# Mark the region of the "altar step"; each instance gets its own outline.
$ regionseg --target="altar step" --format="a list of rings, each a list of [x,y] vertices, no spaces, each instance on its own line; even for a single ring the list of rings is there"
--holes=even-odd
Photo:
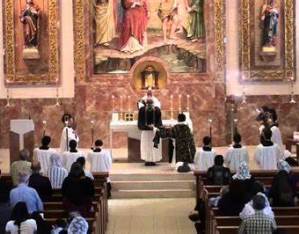
[[[195,197],[195,191],[194,176],[191,174],[177,174],[171,173],[173,174],[111,174],[112,192],[112,198],[120,199],[137,198],[186,198]]]

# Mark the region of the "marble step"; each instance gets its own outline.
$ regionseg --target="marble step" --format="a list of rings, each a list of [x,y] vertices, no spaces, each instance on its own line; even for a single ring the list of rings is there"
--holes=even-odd
[[[176,181],[181,180],[186,181],[195,181],[195,178],[193,174],[192,173],[180,174],[169,173],[153,174],[136,174],[132,173],[134,174],[111,174],[110,177],[112,182],[119,181]]]
[[[189,189],[166,189],[162,190],[160,189],[158,190],[122,190],[114,192],[112,192],[112,199],[116,199],[145,198],[191,198],[195,197],[195,192]]]
[[[112,181],[112,189],[113,191],[124,190],[149,190],[170,189],[188,189],[195,190],[195,185],[193,180],[173,180],[169,181],[116,181]]]

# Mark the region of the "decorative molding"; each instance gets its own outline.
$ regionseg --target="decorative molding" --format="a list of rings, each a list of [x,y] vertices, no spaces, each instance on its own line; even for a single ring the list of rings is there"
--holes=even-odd
[[[78,81],[84,81],[86,78],[86,60],[85,39],[85,30],[84,25],[85,19],[84,8],[84,4],[89,4],[82,0],[74,0],[74,39],[75,43],[74,48],[74,55],[75,60],[74,60],[76,79]]]
[[[225,56],[224,51],[225,51],[224,44],[224,34],[225,28],[224,30],[225,24],[224,20],[225,21],[224,17],[225,11],[224,13],[225,5],[225,1],[221,0],[215,0],[214,5],[215,3],[215,32],[216,60],[216,67],[218,71],[224,71],[225,60]]]
[[[288,81],[291,77],[295,78],[295,67],[294,48],[295,44],[294,39],[295,31],[294,22],[295,24],[294,4],[294,0],[284,0],[284,19],[282,19],[284,23],[283,27],[285,28],[284,37],[284,50],[282,49],[283,54],[284,58],[284,64],[278,68],[274,68],[269,66],[268,68],[264,66],[263,69],[257,69],[251,65],[251,53],[255,53],[251,49],[251,30],[250,23],[251,25],[252,16],[250,6],[255,3],[251,0],[242,0],[240,7],[241,16],[240,25],[241,30],[240,51],[240,65],[241,75],[240,80],[247,81]]]
[[[48,28],[49,44],[48,48],[49,52],[48,66],[48,70],[47,74],[30,74],[23,75],[17,74],[16,70],[15,39],[15,24],[14,19],[15,15],[14,0],[5,0],[5,15],[4,13],[5,21],[5,50],[6,52],[5,57],[6,65],[5,63],[6,85],[29,84],[57,84],[59,80],[59,39],[59,29],[58,24],[59,20],[59,16],[57,0],[48,0]]]

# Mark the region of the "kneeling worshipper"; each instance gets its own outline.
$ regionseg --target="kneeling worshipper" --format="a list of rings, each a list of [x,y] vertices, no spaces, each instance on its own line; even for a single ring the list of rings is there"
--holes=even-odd
[[[57,151],[54,150],[49,147],[51,141],[51,137],[46,135],[42,137],[41,142],[41,146],[38,148],[34,149],[34,160],[40,162],[41,169],[41,173],[44,174],[46,174],[47,173],[50,162],[50,156]]]
[[[234,143],[232,146],[230,146],[226,153],[225,160],[226,164],[227,164],[231,171],[237,171],[237,170],[239,167],[241,162],[244,161],[247,163],[249,163],[249,158],[248,151],[246,147],[241,145],[241,136],[239,133],[235,133],[233,137]]]
[[[174,162],[176,169],[180,172],[187,172],[193,169],[193,164],[194,158],[196,151],[194,140],[191,130],[186,122],[186,115],[182,113],[178,115],[178,123],[170,129],[160,129],[157,133],[154,140],[155,145],[159,143],[161,138],[167,138],[165,137],[172,138],[174,141],[175,149],[174,154],[171,154],[169,160],[170,163]]]
[[[263,170],[276,170],[277,168],[277,164],[282,157],[283,159],[283,157],[279,148],[278,145],[274,144],[271,140],[272,134],[272,132],[270,128],[264,128],[263,130],[260,138],[261,142],[257,147],[255,153],[255,159],[256,161]]]
[[[92,173],[97,172],[110,172],[112,167],[112,158],[110,152],[110,151],[102,149],[103,144],[102,140],[99,140],[99,139],[95,141],[95,146],[93,149],[93,151],[88,153],[87,158],[91,166],[91,169],[90,169]],[[109,177],[107,179],[107,186],[108,194],[108,198],[111,197],[111,181]]]
[[[50,164],[47,175],[48,175],[50,181],[53,189],[60,189],[64,180],[68,175],[68,171],[62,166],[62,158],[59,154],[55,153],[53,153],[50,157]]]
[[[64,151],[69,151],[69,143],[71,140],[75,140],[77,143],[78,145],[79,139],[79,138],[74,128],[75,126],[73,117],[69,114],[64,114],[62,118],[62,121],[65,126],[62,131],[60,143],[60,149],[61,153],[66,152]]]
[[[205,171],[209,170],[207,169],[211,167],[212,167],[214,163],[214,159],[216,155],[215,151],[212,149],[211,142],[211,137],[207,136],[206,135],[203,139],[203,146],[198,153],[197,151],[194,161],[194,165],[196,170]]]
[[[77,150],[77,142],[75,140],[71,140],[69,143],[70,152],[65,152],[63,153],[63,157],[65,168],[69,171],[73,163],[76,162],[77,159],[81,157],[84,157],[84,153],[80,151]]]
[[[71,167],[70,173],[69,173],[68,177],[64,180],[61,191],[62,191],[64,207],[68,212],[75,211],[79,211],[86,218],[93,210],[92,202],[95,195],[95,191],[94,182],[90,178],[85,176],[81,165],[75,162]]]
[[[145,161],[145,166],[151,166],[156,165],[156,162],[160,161],[162,158],[161,144],[159,144],[158,148],[154,147],[153,139],[158,128],[162,126],[161,112],[159,107],[155,106],[153,99],[151,99],[151,96],[147,96],[146,102],[142,102],[139,109],[138,116],[138,127],[141,131],[141,140],[140,145],[141,159]]]

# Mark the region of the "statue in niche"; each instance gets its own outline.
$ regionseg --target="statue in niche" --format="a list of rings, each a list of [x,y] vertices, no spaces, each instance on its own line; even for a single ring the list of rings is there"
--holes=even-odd
[[[159,89],[158,79],[159,77],[159,72],[155,70],[155,69],[152,65],[148,65],[141,73],[142,83],[142,89]]]
[[[39,7],[35,4],[33,0],[26,0],[26,4],[20,16],[20,20],[23,24],[24,39],[24,43],[23,58],[26,59],[38,59],[39,57],[38,46],[39,40],[38,36],[39,32],[39,23],[40,11]]]
[[[262,23],[262,51],[271,53],[276,51],[277,38],[278,34],[279,15],[279,11],[276,7],[275,4],[275,0],[266,0],[265,4],[262,7],[261,19]]]

